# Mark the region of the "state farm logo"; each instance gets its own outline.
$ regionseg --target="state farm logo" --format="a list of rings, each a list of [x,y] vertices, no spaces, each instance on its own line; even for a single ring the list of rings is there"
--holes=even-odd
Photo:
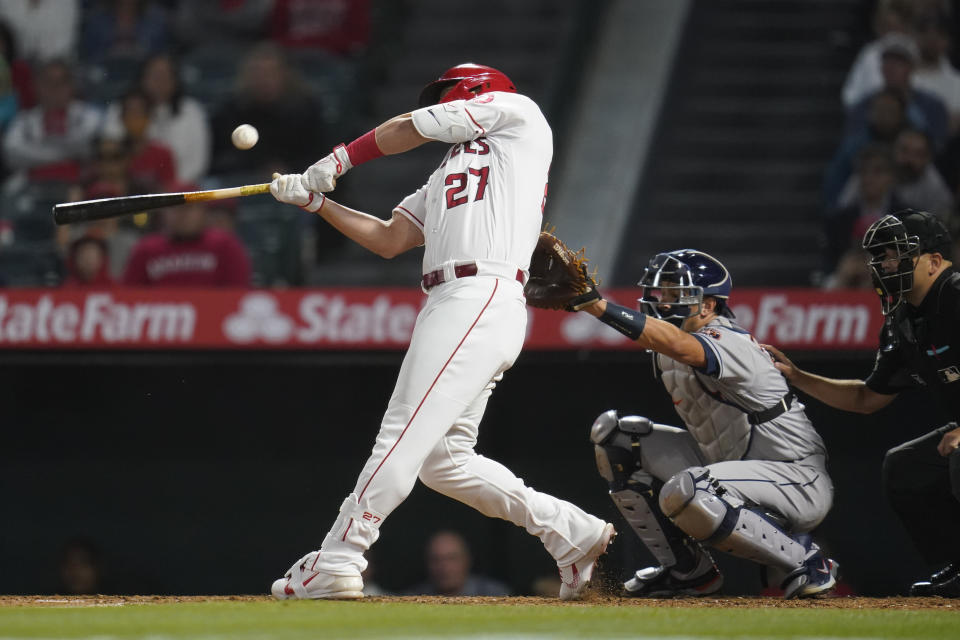
[[[409,342],[418,311],[415,305],[393,302],[388,295],[379,295],[369,302],[351,301],[341,294],[311,293],[300,297],[295,309],[282,310],[275,297],[264,292],[245,295],[240,301],[238,310],[224,318],[222,331],[230,341],[239,344],[247,344],[260,340],[275,344],[290,342],[306,344],[324,343],[349,345],[369,343],[403,345]]]
[[[247,343],[260,339],[270,342],[283,342],[289,339],[293,332],[294,326],[292,320],[278,309],[277,302],[273,296],[266,294],[251,294],[243,298],[240,303],[240,308],[238,312],[230,315],[225,319],[223,328],[226,335],[230,340],[239,343]]]
[[[0,296],[0,344],[18,345],[39,344],[124,344],[139,343],[162,344],[186,344],[193,340],[197,323],[197,310],[191,303],[171,301],[123,301],[107,293],[91,293],[81,300],[70,299],[58,300],[51,295],[43,295],[34,300],[10,302],[6,296]]]
[[[752,333],[758,341],[772,341],[778,343],[873,346],[872,340],[879,328],[871,325],[879,316],[867,304],[840,304],[829,302],[804,301],[791,304],[786,294],[762,295],[756,309],[746,305],[732,305],[738,324]]]

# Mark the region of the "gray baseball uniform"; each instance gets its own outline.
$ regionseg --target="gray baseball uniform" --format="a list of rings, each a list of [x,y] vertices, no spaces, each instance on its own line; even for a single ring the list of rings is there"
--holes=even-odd
[[[693,335],[703,345],[708,364],[702,372],[659,354],[655,355],[664,385],[688,431],[658,425],[644,440],[642,455],[650,460],[641,467],[662,482],[684,468],[705,465],[716,480],[745,502],[780,514],[787,520],[789,529],[798,532],[809,531],[825,517],[832,504],[833,489],[826,467],[826,451],[822,440],[806,415],[802,404],[792,396],[784,378],[774,366],[772,360],[751,335],[724,317],[719,317]],[[770,420],[751,424],[750,416],[776,406],[790,394],[788,410]],[[665,449],[683,452],[664,457],[664,462],[658,461]]]
[[[833,489],[826,467],[824,444],[770,357],[750,335],[722,315],[691,335],[703,345],[706,365],[698,369],[656,353],[655,363],[686,429],[654,423],[640,416],[617,417],[615,410],[599,416],[592,429],[599,471],[610,483],[610,496],[629,524],[663,567],[686,566],[685,571],[709,570],[709,554],[699,553],[699,542],[789,572],[802,565],[812,547],[795,536],[815,528],[831,508]],[[694,568],[685,565],[699,557]]]

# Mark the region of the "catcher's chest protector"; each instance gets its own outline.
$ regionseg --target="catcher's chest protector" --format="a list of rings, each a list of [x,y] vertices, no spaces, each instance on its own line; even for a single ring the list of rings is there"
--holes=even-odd
[[[740,409],[717,400],[704,390],[704,386],[712,393],[717,393],[719,389],[715,381],[707,376],[696,374],[690,366],[678,362],[668,357],[657,354],[657,361],[662,373],[663,384],[673,400],[676,410],[697,442],[708,464],[723,461],[738,460],[745,454],[750,441],[751,426],[744,412]]]

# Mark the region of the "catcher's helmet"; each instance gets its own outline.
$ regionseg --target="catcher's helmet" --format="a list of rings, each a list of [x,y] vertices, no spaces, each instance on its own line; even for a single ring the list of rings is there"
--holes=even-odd
[[[944,224],[934,214],[907,209],[883,217],[871,224],[865,233],[861,246],[871,254],[869,265],[875,288],[881,300],[883,314],[887,315],[903,303],[904,295],[914,287],[915,258],[924,253],[939,253],[949,259],[951,252],[950,234]]]
[[[718,300],[717,314],[734,317],[726,303],[732,289],[732,282],[729,272],[720,261],[706,253],[692,249],[682,249],[658,254],[651,260],[638,284],[643,290],[639,303],[641,311],[660,319],[683,319],[689,317],[693,306],[702,304],[703,297],[712,296]]]
[[[510,79],[503,73],[491,67],[470,63],[465,63],[450,68],[437,79],[424,87],[419,96],[419,106],[423,107],[459,99],[470,99],[480,94],[495,91],[503,91],[516,93],[516,89]],[[441,99],[440,94],[449,87],[453,88]]]

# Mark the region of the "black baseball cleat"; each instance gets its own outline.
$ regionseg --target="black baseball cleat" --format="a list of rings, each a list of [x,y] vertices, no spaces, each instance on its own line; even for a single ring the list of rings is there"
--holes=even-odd
[[[836,580],[839,564],[824,555],[816,545],[812,543],[807,556],[802,566],[787,575],[781,585],[786,599],[808,597],[826,594],[836,585]]]
[[[917,582],[910,586],[909,595],[916,597],[934,596],[955,597],[960,597],[960,561],[955,561],[931,575],[930,580]]]
[[[715,594],[723,587],[723,577],[716,565],[711,562],[705,571],[696,575],[688,577],[677,577],[669,567],[650,567],[636,571],[635,576],[623,584],[626,595],[632,597],[659,598],[697,597]]]

